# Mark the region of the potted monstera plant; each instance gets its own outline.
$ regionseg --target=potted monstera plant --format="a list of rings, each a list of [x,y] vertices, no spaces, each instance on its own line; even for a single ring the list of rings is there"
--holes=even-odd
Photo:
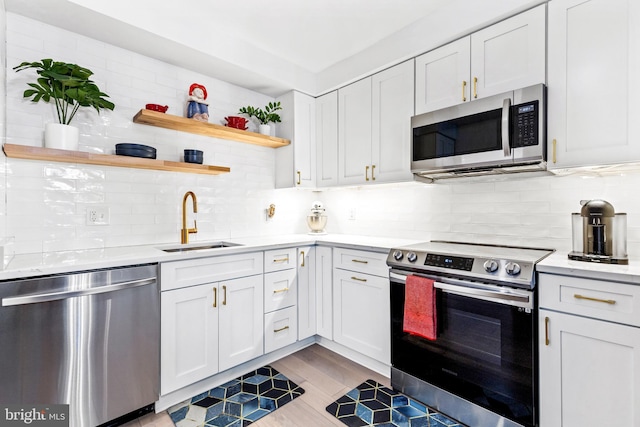
[[[270,135],[270,127],[269,123],[277,123],[281,122],[281,117],[275,112],[282,109],[280,102],[269,102],[263,109],[250,106],[240,108],[239,114],[246,114],[249,118],[254,117],[259,121],[259,131],[261,134]]]
[[[78,110],[82,107],[90,107],[95,109],[99,115],[101,109],[113,110],[115,106],[90,78],[94,73],[90,70],[75,64],[55,61],[51,59],[43,59],[38,62],[24,62],[13,68],[17,72],[29,69],[34,69],[38,76],[35,82],[28,83],[29,88],[24,91],[23,96],[36,103],[40,101],[54,103],[57,115],[57,123],[46,123],[45,128],[45,147],[78,150],[78,128],[70,125]]]

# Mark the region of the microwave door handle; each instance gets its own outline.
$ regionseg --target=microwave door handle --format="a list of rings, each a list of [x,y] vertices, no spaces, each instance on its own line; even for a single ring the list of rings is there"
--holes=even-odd
[[[504,153],[504,157],[510,157],[511,153],[509,137],[509,121],[511,102],[511,98],[506,98],[503,102],[501,124],[501,132],[502,146]]]

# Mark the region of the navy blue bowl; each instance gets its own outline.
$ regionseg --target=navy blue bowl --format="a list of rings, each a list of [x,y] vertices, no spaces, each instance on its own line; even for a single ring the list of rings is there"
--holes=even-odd
[[[188,163],[193,163],[202,164],[203,162],[203,151],[199,150],[189,149],[185,149],[184,152],[184,161]]]

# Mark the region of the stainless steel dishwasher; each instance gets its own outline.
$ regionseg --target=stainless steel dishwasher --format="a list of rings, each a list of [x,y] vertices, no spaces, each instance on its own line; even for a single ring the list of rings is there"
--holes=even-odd
[[[160,320],[159,289],[157,281],[157,264],[100,270],[0,282],[0,404],[69,404],[70,427],[94,427],[153,404],[159,397],[159,331]]]

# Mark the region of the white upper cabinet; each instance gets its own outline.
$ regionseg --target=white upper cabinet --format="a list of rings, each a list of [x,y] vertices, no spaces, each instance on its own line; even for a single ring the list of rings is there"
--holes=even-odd
[[[379,181],[395,181],[412,180],[412,175],[410,168],[410,139],[411,117],[414,112],[413,98],[414,88],[414,61],[408,61],[399,65],[376,74],[372,78],[372,115],[373,119],[372,136],[372,179]]]
[[[333,186],[338,185],[338,95],[336,90],[320,97],[316,98],[316,164],[317,170],[316,183],[318,187]]]
[[[359,184],[364,182],[366,173],[366,181],[370,180],[371,154],[371,76],[340,89],[338,93],[338,105],[339,119],[338,123],[339,137],[339,184]]]
[[[532,85],[545,82],[545,39],[546,5],[542,5],[486,28],[449,44],[436,49],[416,58],[416,78],[415,113],[419,114]]]
[[[640,58],[640,3],[636,0],[554,0],[549,2],[548,57],[548,124],[549,168],[597,165],[640,161],[640,121],[636,118],[640,117]]]
[[[470,37],[466,37],[429,52],[417,58],[415,62],[416,70],[416,86],[415,95],[416,115],[469,101],[470,43]]]
[[[338,160],[339,167],[338,181],[341,185],[374,183],[389,181],[398,181],[411,178],[409,159],[410,136],[410,118],[413,114],[413,106],[414,78],[413,61],[408,61],[338,90],[338,145],[339,149]]]
[[[292,91],[278,98],[283,108],[280,115],[282,121],[278,127],[278,131],[281,137],[291,140],[291,144],[276,150],[276,171],[275,184],[276,188],[300,187],[313,188],[316,184],[316,148],[315,144],[316,134],[316,115],[315,106],[316,102],[314,98],[296,91]]]

